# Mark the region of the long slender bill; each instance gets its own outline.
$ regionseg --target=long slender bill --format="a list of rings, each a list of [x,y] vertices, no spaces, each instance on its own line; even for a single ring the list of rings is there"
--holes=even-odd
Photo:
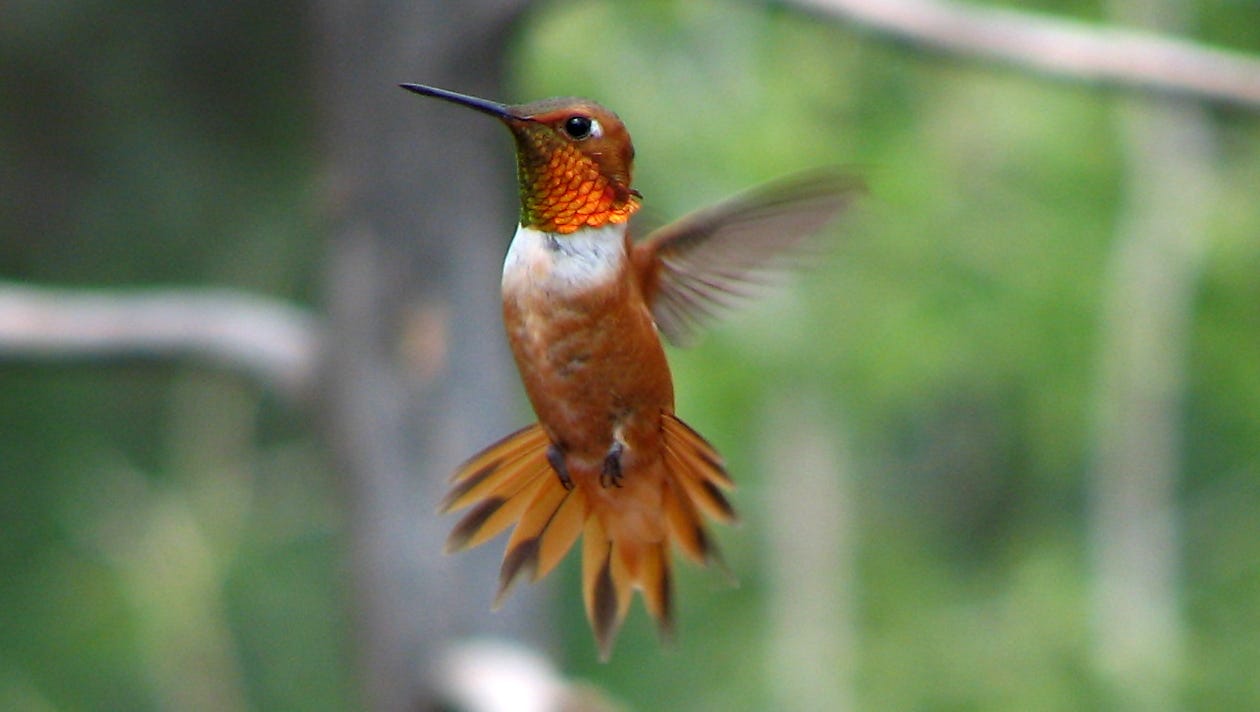
[[[501,119],[515,118],[510,111],[507,105],[435,87],[420,84],[402,83],[400,87],[415,93],[440,99],[465,106]]]

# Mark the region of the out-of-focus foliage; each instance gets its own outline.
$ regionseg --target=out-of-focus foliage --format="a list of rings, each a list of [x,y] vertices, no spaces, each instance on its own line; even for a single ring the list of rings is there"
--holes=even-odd
[[[722,535],[743,585],[727,593],[707,575],[685,576],[680,650],[661,658],[648,634],[619,651],[620,666],[590,666],[574,611],[575,663],[649,710],[687,700],[694,709],[768,709],[764,635],[767,615],[757,541],[768,482],[757,473],[758,411],[776,391],[824,392],[846,415],[857,456],[858,527],[856,670],[848,671],[861,709],[1106,709],[1112,697],[1092,661],[1085,485],[1103,292],[1124,178],[1113,94],[907,51],[784,12],[714,2],[640,5],[553,3],[522,39],[521,96],[582,93],[614,105],[637,139],[639,184],[649,209],[669,218],[759,180],[816,163],[850,164],[870,181],[872,193],[855,227],[839,240],[835,257],[788,294],[720,327],[696,350],[674,353],[682,414],[715,439],[731,460],[747,525]],[[1243,642],[1260,608],[1260,531],[1250,514],[1260,502],[1260,421],[1256,420],[1260,221],[1253,196],[1260,172],[1260,123],[1255,116],[1217,111],[1222,184],[1191,354],[1181,501],[1185,540],[1183,604],[1189,642],[1185,701],[1193,707],[1255,705],[1260,689],[1244,680],[1260,650]],[[1256,9],[1203,3],[1199,39],[1256,50],[1260,32],[1238,28]],[[1041,2],[1043,10],[1094,20],[1100,8]]]
[[[234,375],[145,363],[80,365],[0,364],[0,669],[0,709],[205,709],[262,708],[345,709],[352,699],[335,482],[314,439],[308,414],[287,410]],[[306,300],[314,289],[322,238],[314,219],[312,195],[317,165],[301,4],[289,2],[228,6],[162,2],[7,3],[0,16],[0,279],[82,287],[224,285]]]
[[[672,352],[681,414],[728,455],[744,526],[718,533],[739,588],[727,588],[719,574],[681,567],[679,640],[663,653],[640,612],[634,612],[610,665],[597,665],[578,601],[575,566],[562,573],[567,666],[642,710],[768,709],[766,495],[777,483],[759,473],[761,409],[779,395],[811,392],[845,415],[843,439],[852,445],[856,564],[839,584],[854,590],[854,668],[837,667],[861,709],[1106,709],[1113,698],[1091,658],[1086,484],[1103,289],[1124,178],[1113,94],[915,52],[774,6],[706,2],[546,2],[527,19],[514,50],[512,102],[556,94],[588,95],[615,108],[634,134],[647,219],[662,221],[770,177],[817,164],[849,164],[869,181],[872,193],[826,262],[756,308],[726,321],[693,350]],[[226,374],[132,363],[96,368],[3,364],[0,384],[0,709],[351,708],[354,697],[335,481],[308,421]],[[70,285],[229,284],[305,300],[310,298],[322,242],[312,198],[316,162],[301,6],[18,2],[0,11],[0,277]],[[1260,519],[1260,209],[1260,116],[1215,110],[1221,184],[1190,345],[1179,506],[1183,533],[1184,699],[1188,709],[1260,708]],[[1260,53],[1260,13],[1252,3],[1194,2],[1200,40]],[[1105,16],[1097,3],[1040,2],[1013,5],[1092,20]],[[425,77],[364,77],[384,83]]]

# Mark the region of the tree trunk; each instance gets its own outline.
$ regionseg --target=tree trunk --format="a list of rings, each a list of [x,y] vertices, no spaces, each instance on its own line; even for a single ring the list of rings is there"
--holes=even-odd
[[[761,431],[766,515],[769,539],[763,561],[767,566],[769,638],[764,651],[775,709],[825,709],[840,712],[857,709],[853,684],[856,659],[854,580],[857,572],[854,533],[857,527],[852,484],[853,472],[844,424],[821,399],[779,389],[771,397]]]
[[[471,634],[493,634],[533,643],[545,636],[540,599],[524,590],[496,617],[489,612],[497,574],[497,551],[443,557],[442,544],[450,521],[434,512],[455,464],[525,421],[507,355],[499,314],[498,269],[516,220],[510,187],[513,166],[507,134],[492,121],[417,98],[395,86],[402,81],[420,81],[499,98],[507,37],[523,4],[515,0],[403,3],[380,0],[324,0],[317,4],[315,83],[322,118],[332,232],[326,285],[331,335],[325,371],[325,420],[344,478],[348,507],[354,621],[366,703],[375,710],[416,710],[436,707],[430,677],[445,644]]]
[[[1121,710],[1177,710],[1183,641],[1178,591],[1180,561],[1176,493],[1182,462],[1182,401],[1194,300],[1206,244],[1205,229],[1213,193],[1214,136],[1206,113],[1193,103],[1137,97],[1123,99],[1119,125],[1128,160],[1127,190],[1120,214],[1103,315],[1092,483],[1091,541],[1095,568],[1093,597],[1097,661],[1113,690]],[[1112,0],[1113,15],[1131,23],[1176,30],[1177,3],[1163,0]]]

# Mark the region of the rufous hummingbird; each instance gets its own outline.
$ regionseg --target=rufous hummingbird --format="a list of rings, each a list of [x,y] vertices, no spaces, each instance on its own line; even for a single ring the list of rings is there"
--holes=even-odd
[[[455,470],[442,512],[473,507],[455,526],[445,546],[451,552],[477,546],[515,524],[502,561],[496,607],[522,573],[537,581],[552,571],[581,535],[584,605],[602,658],[606,660],[636,588],[663,635],[671,634],[673,621],[670,543],[702,566],[718,559],[701,515],[728,524],[736,516],[723,491],[733,488],[717,450],[675,414],[673,384],[660,337],[683,343],[706,318],[749,295],[782,260],[862,193],[861,180],[828,170],[799,174],[692,214],[632,242],[626,228],[642,197],[630,184],[634,151],[627,129],[614,113],[594,102],[570,97],[507,105],[428,86],[403,83],[404,89],[467,107],[501,120],[515,137],[521,209],[519,223],[505,258],[501,285],[504,321],[511,349],[538,422],[487,447]]]

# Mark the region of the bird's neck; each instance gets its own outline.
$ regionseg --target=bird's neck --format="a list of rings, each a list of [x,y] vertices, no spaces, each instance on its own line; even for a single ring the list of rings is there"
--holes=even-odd
[[[625,223],[609,223],[601,227],[583,227],[566,234],[546,231],[523,225],[518,227],[505,259],[503,277],[504,291],[523,289],[547,289],[558,294],[584,290],[621,278],[628,266]]]

